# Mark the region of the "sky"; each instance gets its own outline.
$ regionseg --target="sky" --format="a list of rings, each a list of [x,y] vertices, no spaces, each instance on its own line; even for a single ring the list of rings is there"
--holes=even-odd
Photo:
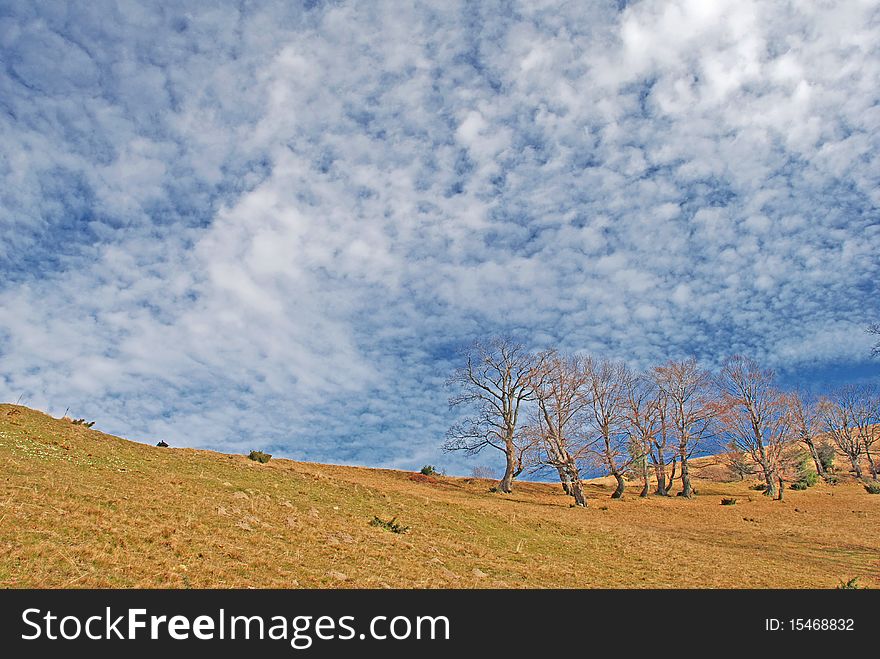
[[[476,465],[500,466],[500,453],[468,459],[439,450],[453,418],[444,384],[463,346],[494,334],[510,335],[534,349],[553,347],[624,360],[635,368],[693,354],[710,368],[732,353],[745,353],[776,369],[783,384],[819,387],[879,376],[864,326],[880,317],[880,2],[773,2],[686,0],[627,2],[286,2],[2,2],[0,22],[0,400],[97,421],[96,428],[133,439],[234,452],[261,449],[295,459],[413,469],[429,464],[463,475]]]

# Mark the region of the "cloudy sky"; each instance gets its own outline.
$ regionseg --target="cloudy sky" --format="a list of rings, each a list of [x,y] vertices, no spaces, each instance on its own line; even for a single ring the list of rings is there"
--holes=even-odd
[[[694,354],[710,366],[731,352],[745,352],[776,368],[787,383],[876,378],[864,325],[880,313],[880,5],[877,1],[821,2],[678,1],[606,2],[167,2],[4,2],[0,11],[0,399],[97,420],[97,428],[136,439],[238,452],[256,448],[300,459],[408,468],[434,463],[458,474],[496,459],[443,456],[438,448],[450,420],[443,383],[460,346],[493,333],[512,334],[535,348],[557,346],[625,359],[634,366]]]

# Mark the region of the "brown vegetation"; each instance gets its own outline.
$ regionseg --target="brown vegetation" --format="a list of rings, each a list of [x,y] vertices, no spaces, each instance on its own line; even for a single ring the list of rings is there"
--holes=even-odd
[[[276,458],[263,465],[244,456],[175,448],[160,448],[123,440],[21,407],[0,404],[0,585],[7,587],[427,587],[832,587],[856,576],[863,585],[880,587],[880,496],[872,496],[851,479],[834,486],[822,483],[775,503],[750,488],[754,481],[717,482],[708,478],[727,473],[719,460],[691,460],[691,472],[700,494],[691,500],[669,497],[608,499],[616,484],[603,479],[583,483],[589,508],[573,508],[559,485],[520,482],[511,495],[489,494],[490,480],[438,477],[435,482],[415,482],[407,472],[299,463]],[[372,523],[375,518],[408,527],[406,533],[391,532]],[[736,506],[720,506],[720,498],[737,498]]]

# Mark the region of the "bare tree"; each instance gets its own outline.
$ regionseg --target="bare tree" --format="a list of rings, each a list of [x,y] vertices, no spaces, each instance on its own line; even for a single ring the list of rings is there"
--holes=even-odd
[[[856,428],[856,409],[858,405],[858,388],[854,386],[845,386],[836,390],[830,395],[820,400],[818,409],[822,422],[823,428],[830,437],[837,448],[846,455],[850,462],[852,470],[856,478],[862,479],[861,456],[863,452],[863,444]]]
[[[663,451],[667,438],[661,423],[665,402],[656,384],[648,374],[637,374],[628,378],[624,390],[627,422],[631,436],[630,453],[642,481],[641,497],[647,497],[649,493],[650,470],[652,465],[657,476],[659,493],[662,485],[663,494],[666,495],[665,470]],[[660,457],[655,456],[655,449],[659,450]]]
[[[740,450],[735,444],[731,444],[727,453],[724,454],[724,461],[729,470],[742,481],[747,476],[755,473],[754,463],[750,458],[749,454]]]
[[[782,498],[783,465],[789,450],[796,436],[789,397],[774,387],[774,374],[771,370],[762,368],[752,359],[738,355],[726,360],[717,379],[723,406],[722,419],[724,430],[730,435],[732,444],[739,450],[748,453],[761,472],[766,484],[765,494],[773,498]]]
[[[880,437],[880,430],[877,426],[880,421],[880,393],[875,386],[866,384],[860,385],[847,385],[839,388],[820,401],[819,412],[824,428],[837,448],[849,458],[853,473],[859,480],[863,477],[861,461],[862,454],[866,457],[872,477],[877,480],[878,470],[873,453],[874,447]]]
[[[524,455],[532,440],[518,431],[521,410],[525,402],[533,399],[532,378],[537,360],[524,346],[509,339],[496,337],[485,343],[478,341],[464,354],[466,364],[454,372],[446,384],[459,390],[449,400],[450,408],[466,407],[471,413],[448,430],[444,449],[448,451],[463,451],[469,455],[477,454],[487,447],[494,448],[505,455],[505,472],[497,487],[500,492],[511,493],[513,480],[525,468]]]
[[[855,386],[856,393],[852,410],[855,431],[860,441],[873,479],[878,479],[878,468],[874,458],[874,446],[880,438],[880,430],[877,426],[880,421],[880,393],[875,385],[864,384]]]
[[[794,425],[799,440],[808,450],[815,464],[817,475],[825,477],[825,469],[821,461],[816,440],[817,428],[819,421],[817,401],[800,392],[795,392],[790,398]]]
[[[471,476],[474,478],[483,479],[493,479],[497,478],[495,470],[487,466],[479,465],[472,468]]]
[[[588,359],[587,364],[589,375],[589,400],[587,408],[587,423],[593,432],[593,451],[598,460],[616,480],[617,486],[611,497],[616,499],[622,497],[625,487],[624,475],[632,460],[627,447],[628,435],[626,431],[626,401],[625,390],[626,384],[631,375],[622,363],[605,360]]]
[[[719,409],[712,394],[710,373],[700,367],[694,357],[681,361],[670,361],[654,369],[654,378],[668,402],[671,425],[676,436],[678,457],[681,463],[681,476],[682,488],[680,495],[689,498],[694,494],[690,477],[688,460],[701,442],[712,435]]]
[[[586,447],[580,428],[584,409],[589,402],[589,372],[583,358],[576,356],[562,356],[550,351],[541,357],[542,368],[534,370],[533,384],[534,395],[537,402],[536,423],[543,445],[543,457],[541,461],[557,470],[565,492],[573,497],[577,506],[587,507],[580,475],[579,460],[583,457]]]
[[[670,477],[667,481],[666,467],[667,463],[666,452],[672,433],[671,419],[668,395],[658,386],[656,391],[657,431],[653,436],[652,459],[655,471],[656,485],[655,493],[661,496],[669,496],[669,491],[675,479],[676,466],[678,455],[673,452]]]

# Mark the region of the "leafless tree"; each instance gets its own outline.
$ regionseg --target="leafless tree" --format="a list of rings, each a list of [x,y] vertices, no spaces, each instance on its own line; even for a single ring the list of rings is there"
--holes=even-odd
[[[745,476],[750,475],[755,473],[755,469],[754,464],[748,453],[742,451],[733,443],[724,455],[724,461],[729,470],[741,480],[744,480]]]
[[[874,457],[874,447],[880,437],[880,429],[878,425],[880,421],[880,392],[875,385],[861,385],[860,403],[856,413],[856,427],[861,440],[873,479],[878,480],[878,464]]]
[[[681,463],[681,476],[682,488],[680,495],[689,498],[694,494],[690,477],[688,460],[701,442],[713,434],[719,408],[713,396],[711,374],[700,367],[695,358],[690,358],[682,361],[670,361],[654,369],[654,379],[668,402],[671,425],[677,442],[678,457]]]
[[[624,364],[608,360],[598,360],[588,359],[586,363],[589,374],[587,416],[587,424],[592,432],[592,450],[599,462],[616,480],[617,486],[611,497],[616,499],[622,497],[625,487],[624,475],[632,460],[628,450],[627,417],[626,397],[625,392],[626,384],[631,375]]]
[[[861,456],[865,455],[873,478],[877,478],[878,472],[872,451],[880,436],[877,425],[880,420],[880,398],[876,387],[869,385],[846,385],[838,389],[819,403],[819,412],[824,428],[838,449],[846,455],[849,460],[856,478],[862,478]]]
[[[532,439],[518,432],[521,411],[525,403],[533,398],[532,377],[538,360],[524,346],[509,339],[496,337],[485,343],[477,340],[464,355],[466,363],[452,374],[447,383],[458,391],[448,400],[451,408],[463,407],[469,410],[469,415],[448,430],[444,449],[448,451],[463,451],[469,455],[477,454],[487,447],[494,448],[505,455],[505,472],[497,487],[500,492],[511,493],[513,480],[525,468],[524,455]]]
[[[819,419],[817,402],[812,398],[801,392],[794,392],[790,397],[794,426],[799,440],[808,450],[815,464],[817,475],[825,477],[825,469],[820,458],[816,438]]]
[[[573,497],[577,506],[587,507],[580,474],[579,463],[587,449],[581,429],[583,412],[590,400],[589,386],[590,374],[584,359],[577,356],[565,356],[551,352],[543,355],[540,360],[543,367],[534,370],[533,387],[536,403],[536,425],[543,445],[542,462],[554,468],[558,472],[565,492]]]
[[[473,478],[484,479],[492,479],[496,478],[495,470],[490,467],[486,466],[479,465],[472,468],[471,475]]]
[[[668,479],[666,469],[668,463],[666,452],[673,433],[668,395],[659,385],[656,389],[657,431],[653,438],[652,459],[655,471],[656,485],[655,493],[661,496],[669,496],[669,491],[674,481],[678,456],[673,452],[671,463],[671,472]]]
[[[849,459],[853,473],[858,478],[862,478],[861,461],[861,456],[863,452],[863,445],[855,427],[855,409],[858,395],[857,388],[850,386],[845,386],[838,389],[828,396],[821,399],[818,408],[824,430],[831,438],[835,446]]]
[[[796,437],[790,398],[774,386],[774,374],[772,370],[761,368],[759,364],[750,358],[738,355],[726,360],[717,379],[723,406],[721,421],[734,446],[749,455],[760,470],[766,484],[765,494],[773,498],[782,497],[783,464]]]
[[[630,450],[631,457],[642,481],[641,497],[647,497],[649,493],[650,471],[653,465],[658,484],[658,493],[666,494],[665,463],[663,452],[667,439],[661,418],[665,413],[665,398],[649,374],[634,374],[626,380],[624,389],[627,423],[631,437]]]

